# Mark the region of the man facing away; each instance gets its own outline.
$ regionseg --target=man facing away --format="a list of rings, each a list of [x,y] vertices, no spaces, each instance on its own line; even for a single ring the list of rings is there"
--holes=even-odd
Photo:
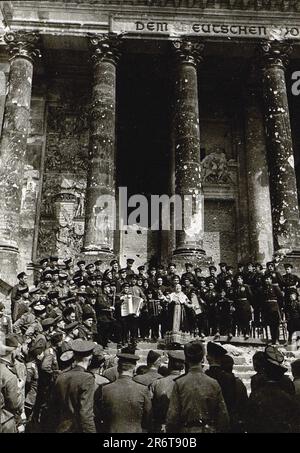
[[[187,373],[175,379],[166,420],[166,432],[171,433],[214,433],[227,432],[229,429],[229,418],[227,409],[222,394],[221,389],[217,381],[204,374],[202,367],[202,363],[204,355],[203,344],[196,340],[189,343],[184,346],[185,358],[188,368]]]
[[[104,386],[102,390],[102,395],[95,403],[96,418],[102,420],[103,433],[138,433],[147,431],[150,426],[151,404],[149,389],[145,386],[132,380],[139,357],[133,354],[123,353],[117,354],[118,360],[118,370],[119,376],[117,380]]]
[[[59,433],[96,433],[93,406],[94,401],[95,381],[94,376],[86,371],[92,358],[92,354],[95,347],[95,343],[77,339],[72,344],[72,349],[74,353],[75,363],[73,367],[68,371],[61,373],[58,377],[55,384],[51,404],[51,418],[49,423],[53,424],[53,431]]]

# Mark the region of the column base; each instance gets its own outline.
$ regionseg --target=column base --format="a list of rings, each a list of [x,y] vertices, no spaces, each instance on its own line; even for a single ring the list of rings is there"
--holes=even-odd
[[[212,258],[206,255],[205,250],[193,249],[178,249],[173,252],[171,259],[176,265],[176,267],[179,273],[185,272],[185,263],[190,262],[194,267],[198,267],[206,269],[213,264]]]
[[[173,251],[173,256],[188,255],[193,255],[191,256],[197,255],[202,256],[206,255],[206,254],[205,250],[201,249],[200,249],[197,247],[180,247],[182,248],[178,248]]]
[[[109,249],[102,249],[100,250],[88,248],[82,248],[80,256],[77,257],[79,261],[79,259],[83,259],[85,260],[87,264],[95,262],[97,260],[101,260],[103,263],[103,269],[106,265],[108,269],[110,266],[110,262],[114,259],[118,259],[118,257]]]
[[[294,267],[293,272],[293,274],[300,274],[300,248],[296,248],[292,250],[285,254],[284,258],[281,264],[282,264],[282,271],[284,271],[283,266],[283,265],[287,263],[291,263]]]
[[[16,277],[18,272],[19,250],[15,245],[11,244],[0,244],[0,278],[6,283],[12,286],[16,285],[17,279]]]

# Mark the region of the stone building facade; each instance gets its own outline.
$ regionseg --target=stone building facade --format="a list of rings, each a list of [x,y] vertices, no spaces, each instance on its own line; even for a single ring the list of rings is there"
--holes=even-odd
[[[126,1],[102,0],[74,1],[1,1],[0,81],[0,119],[2,129],[0,147],[0,277],[7,282],[14,282],[16,270],[26,269],[30,274],[39,258],[54,253],[61,258],[85,256],[88,261],[100,257],[105,262],[118,255],[123,265],[130,256],[139,264],[174,260],[181,264],[188,259],[201,265],[222,260],[235,266],[241,260],[268,261],[278,249],[299,268],[300,245],[297,170],[300,166],[300,143],[298,133],[300,114],[299,96],[293,95],[292,87],[297,81],[294,74],[300,70],[300,4],[292,0],[138,0]],[[199,232],[186,234],[190,225],[183,225],[183,231],[151,230],[148,225],[112,228],[110,213],[99,201],[101,195],[118,196],[119,187],[127,187],[128,196],[136,194],[203,195],[193,207],[193,221],[204,223]]]

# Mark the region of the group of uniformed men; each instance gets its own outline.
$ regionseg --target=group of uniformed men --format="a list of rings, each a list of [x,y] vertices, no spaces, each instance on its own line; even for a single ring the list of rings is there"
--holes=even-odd
[[[236,332],[249,338],[251,318],[256,325],[266,324],[270,326],[273,344],[277,342],[279,333],[279,324],[284,313],[287,319],[290,339],[294,331],[300,331],[300,310],[298,294],[299,278],[292,273],[292,265],[285,264],[286,273],[282,275],[278,272],[276,260],[269,263],[265,272],[260,264],[239,265],[239,272],[234,274],[232,267],[220,262],[220,272],[212,265],[209,269],[209,276],[204,277],[201,268],[193,269],[192,263],[186,263],[186,272],[181,275],[177,274],[175,264],[171,263],[166,270],[163,266],[149,267],[147,274],[144,266],[139,266],[137,274],[133,269],[134,259],[128,259],[126,268],[120,270],[118,260],[111,261],[109,270],[101,271],[102,261],[87,264],[82,260],[77,263],[77,269],[73,268],[72,259],[66,259],[63,266],[59,266],[57,256],[41,260],[34,287],[29,288],[25,271],[18,275],[18,284],[11,290],[11,317],[6,314],[4,305],[0,303],[0,335],[5,339],[0,361],[2,381],[2,406],[1,421],[2,431],[19,430],[29,430],[87,431],[94,428],[100,431],[111,432],[118,429],[119,422],[111,428],[115,412],[110,421],[102,416],[113,411],[118,412],[118,401],[113,396],[118,393],[126,395],[125,406],[138,389],[131,387],[137,358],[126,350],[128,343],[135,345],[138,337],[157,339],[173,329],[174,305],[180,303],[181,309],[180,330],[191,332],[204,339],[207,334],[214,334],[217,341],[220,334],[228,335],[229,341]],[[168,376],[151,386],[161,375],[157,370],[161,360],[153,350],[145,368],[141,367],[134,381],[146,385],[151,397],[139,386],[139,408],[143,399],[145,405],[142,425],[152,430],[179,429],[177,422],[166,420],[170,394],[163,386],[164,382],[173,384],[173,377],[179,375],[185,366],[189,367],[189,350],[187,345],[184,358],[182,351],[170,353]],[[95,405],[95,415],[88,414],[88,426],[74,426],[72,421],[64,419],[66,415],[78,410],[86,413],[88,405],[94,400],[99,402]],[[118,365],[101,375],[109,360],[105,351],[109,340],[116,341],[119,349],[123,346]],[[122,304],[127,296],[139,298],[142,302],[139,314],[122,315]],[[64,393],[67,387],[69,396],[73,392],[83,392],[87,399],[77,408],[73,407],[73,400],[66,402]],[[229,429],[223,407],[220,425],[207,428],[219,431]],[[107,407],[105,396],[109,391],[117,407]],[[54,421],[63,400],[67,407],[62,406],[61,420]],[[122,379],[114,386],[102,386],[118,377]],[[81,387],[85,381],[89,384],[89,391]],[[131,424],[134,417],[133,413],[125,423]],[[91,387],[99,389],[92,397]],[[128,388],[119,387],[121,382],[128,384]],[[236,429],[236,420],[230,429]],[[225,388],[224,400],[228,404]],[[54,407],[54,415],[48,417]],[[14,387],[13,382],[17,384],[17,392]]]
[[[294,332],[300,331],[299,277],[292,272],[293,267],[290,263],[285,264],[285,274],[279,273],[277,260],[266,263],[266,271],[260,263],[239,264],[238,272],[234,273],[233,268],[225,263],[220,263],[220,273],[215,266],[209,266],[209,275],[204,277],[202,268],[193,268],[191,263],[185,263],[186,271],[180,276],[173,262],[167,268],[150,266],[147,272],[144,266],[139,266],[136,273],[133,269],[134,259],[128,259],[126,268],[120,269],[117,259],[111,261],[109,270],[101,271],[101,260],[87,264],[83,260],[77,261],[77,269],[73,268],[71,259],[64,260],[64,267],[58,265],[58,257],[41,260],[34,288],[29,289],[25,272],[18,274],[19,283],[13,288],[11,295],[11,313],[15,332],[31,337],[46,330],[48,334],[61,333],[64,337],[64,343],[77,338],[95,340],[105,348],[110,340],[122,345],[142,339],[151,339],[155,341],[160,337],[164,338],[167,332],[174,331],[173,317],[175,304],[181,304],[181,315],[178,330],[193,333],[202,337],[213,334],[217,340],[220,335],[227,335],[229,340],[236,335],[243,335],[247,340],[254,328],[262,328],[269,326],[273,345],[279,341],[279,324],[286,320],[290,341]],[[133,313],[123,312],[125,300],[131,297],[140,300],[139,310]]]
[[[4,342],[0,362],[1,383],[0,428],[2,433],[30,432],[63,433],[191,433],[300,432],[300,359],[292,363],[294,382],[287,376],[282,353],[274,346],[268,346],[254,355],[253,362],[256,373],[251,379],[251,393],[249,398],[244,384],[233,372],[234,361],[225,348],[214,342],[207,342],[206,356],[209,367],[204,371],[203,364],[205,350],[203,341],[195,340],[185,344],[184,348],[168,351],[168,365],[163,364],[165,357],[159,352],[151,349],[148,353],[146,365],[137,366],[139,359],[133,344],[117,354],[113,363],[109,365],[103,348],[92,341],[77,339],[72,342],[71,349],[60,355],[60,367],[56,357],[57,349],[48,347],[42,336],[31,345],[24,363],[25,352],[16,334],[8,334]]]

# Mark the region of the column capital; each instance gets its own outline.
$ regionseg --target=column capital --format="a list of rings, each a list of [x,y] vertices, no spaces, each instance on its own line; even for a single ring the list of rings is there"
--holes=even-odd
[[[30,60],[32,63],[35,58],[41,58],[41,53],[38,47],[40,41],[40,37],[38,33],[19,30],[21,31],[17,31],[9,32],[4,35],[4,40],[8,47],[9,52],[11,56],[11,59],[18,58],[24,58]]]
[[[293,48],[292,44],[290,42],[272,41],[267,40],[261,42],[258,46],[258,54],[260,58],[260,62],[263,69],[267,66],[276,66],[285,69],[289,61],[289,57],[292,52]]]
[[[89,45],[92,53],[91,58],[94,64],[98,63],[100,61],[105,61],[110,62],[116,65],[118,61],[121,54],[121,47],[122,39],[120,35],[112,34],[99,34],[95,35],[89,36]]]
[[[181,40],[172,41],[172,47],[175,52],[175,55],[178,61],[182,63],[190,64],[195,66],[203,60],[202,54],[204,47],[204,43],[198,40],[196,41],[189,38],[185,38],[179,39]]]

